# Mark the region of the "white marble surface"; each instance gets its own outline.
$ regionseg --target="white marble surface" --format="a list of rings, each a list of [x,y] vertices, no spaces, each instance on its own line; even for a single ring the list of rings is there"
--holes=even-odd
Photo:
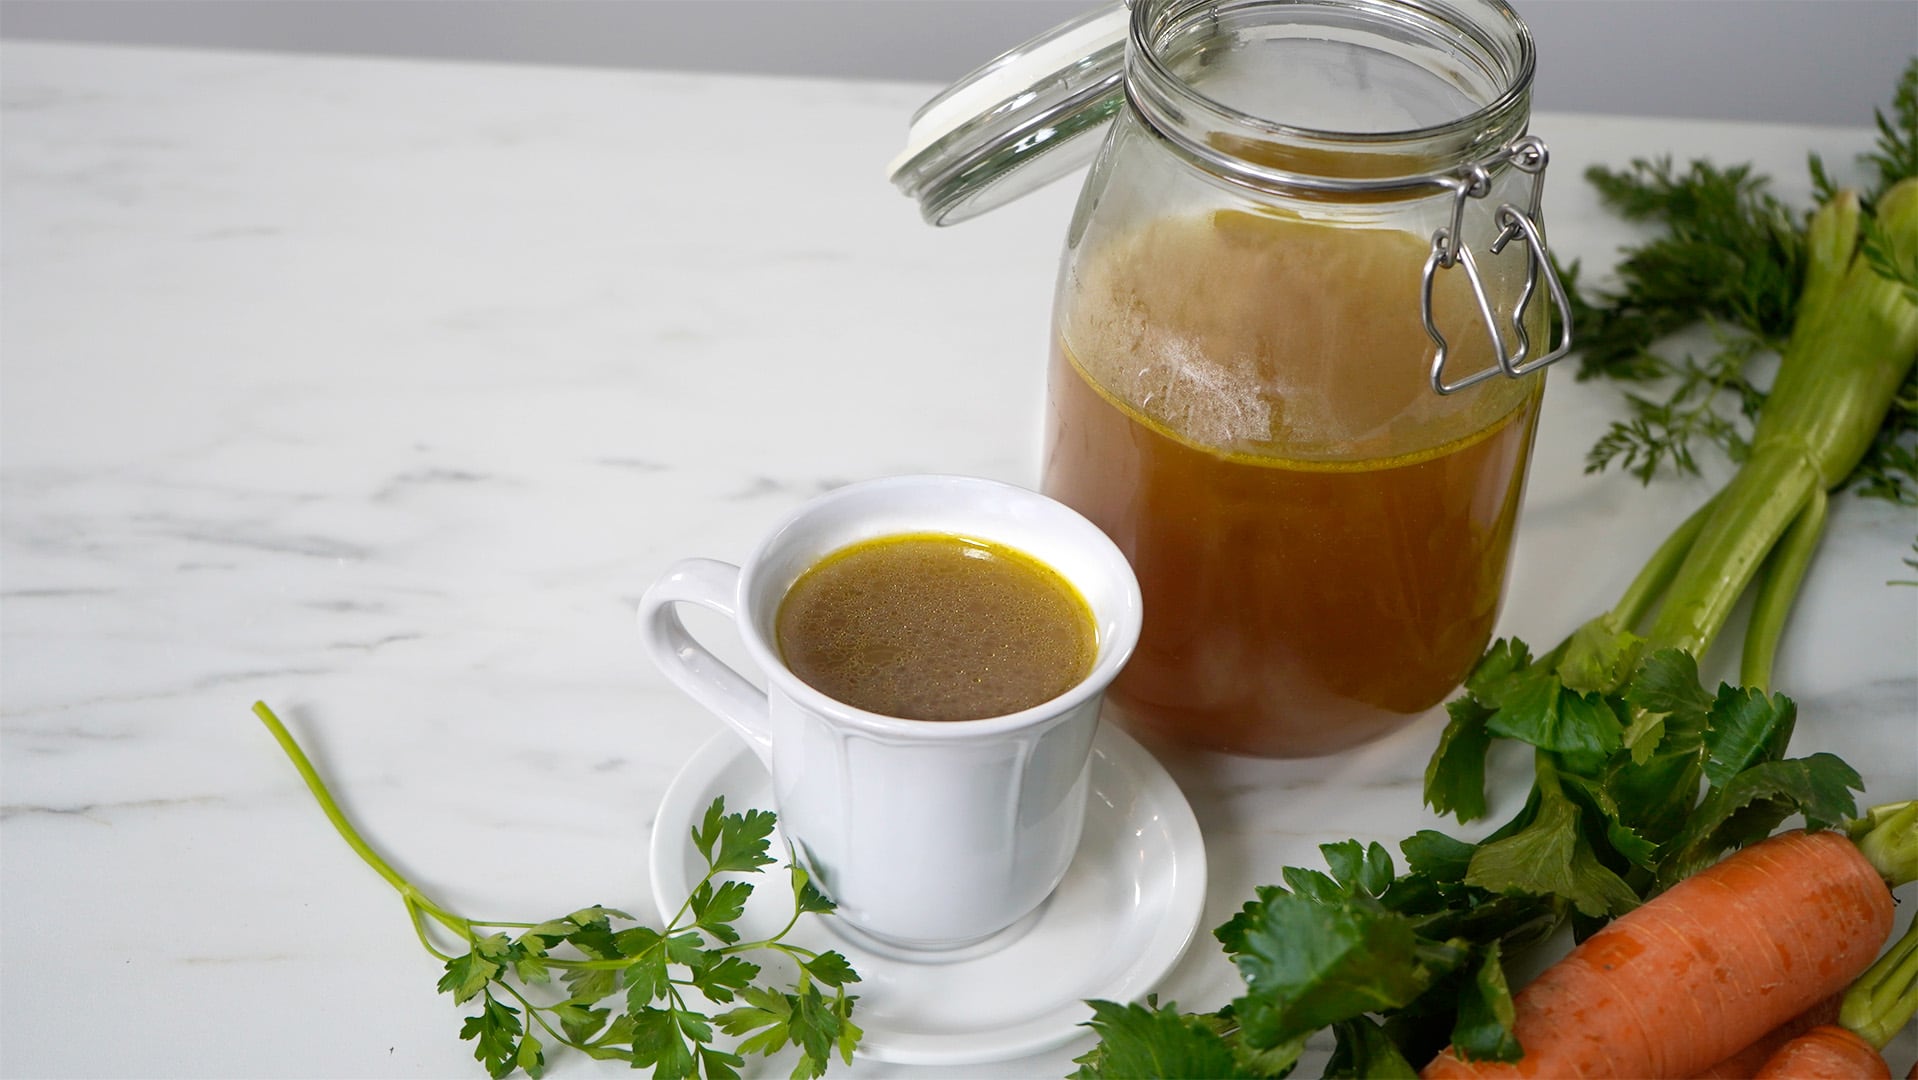
[[[0,1071],[11,1076],[478,1076],[395,896],[337,840],[247,707],[263,697],[288,716],[376,844],[443,900],[488,918],[540,918],[593,901],[650,911],[643,856],[663,786],[716,726],[639,657],[630,612],[648,579],[681,554],[738,558],[773,519],[810,494],[845,480],[908,471],[964,472],[1035,483],[1051,278],[1073,193],[1066,184],[957,230],[927,229],[881,175],[926,87],[10,44],[4,50],[3,322],[0,326],[0,785]],[[1918,589],[1891,586],[1918,522],[1910,511],[1843,498],[1786,640],[1777,682],[1802,704],[1798,750],[1837,750],[1862,771],[1877,802],[1918,790]],[[1502,630],[1551,641],[1612,601],[1638,562],[1708,488],[1581,475],[1583,450],[1617,408],[1616,391],[1557,379],[1550,392]],[[1284,864],[1315,860],[1317,842],[1351,835],[1390,842],[1437,822],[1419,806],[1418,777],[1440,726],[1436,715],[1379,744],[1319,762],[1172,761],[1209,839],[1214,926]],[[1597,211],[1577,171],[1659,152],[1754,161],[1800,199],[1806,148],[1845,163],[1869,132],[1543,115],[1534,123],[1556,152],[1548,200],[1558,249],[1602,266],[1628,231]],[[1205,940],[1162,988],[1188,1006],[1219,1005],[1236,976]],[[949,1072],[863,1064],[853,1075],[1062,1075],[1078,1045],[1033,1059]],[[625,1070],[564,1057],[556,1076]],[[1915,1053],[1909,1030],[1890,1054],[1901,1075]]]

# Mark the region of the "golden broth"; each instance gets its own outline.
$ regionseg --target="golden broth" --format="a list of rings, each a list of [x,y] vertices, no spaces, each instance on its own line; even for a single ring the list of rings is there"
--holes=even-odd
[[[934,721],[972,720],[1017,712],[1052,699],[1083,680],[1092,668],[1097,641],[1091,611],[1074,587],[1053,569],[1021,552],[999,544],[944,534],[920,533],[879,537],[834,552],[799,576],[776,613],[775,632],[782,659],[800,679],[838,701],[887,716]]]
[[[1144,632],[1131,662],[1109,691],[1129,723],[1188,744],[1273,757],[1325,753],[1373,737],[1443,700],[1483,649],[1497,615],[1542,381],[1499,379],[1442,399],[1427,382],[1430,344],[1417,313],[1423,243],[1405,232],[1323,227],[1292,219],[1222,211],[1207,218],[1165,221],[1081,259],[1052,362],[1045,490],[1098,523],[1130,558],[1144,597]],[[1440,277],[1434,298],[1441,324],[1459,346],[1455,374],[1489,364],[1488,343],[1459,274]]]

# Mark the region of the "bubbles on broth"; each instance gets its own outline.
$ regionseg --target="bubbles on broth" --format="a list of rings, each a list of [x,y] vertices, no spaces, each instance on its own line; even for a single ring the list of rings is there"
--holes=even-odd
[[[1420,279],[1428,242],[1401,230],[1340,228],[1274,214],[1221,211],[1201,216],[1160,219],[1082,255],[1075,268],[1072,306],[1061,328],[1071,353],[1098,387],[1178,438],[1203,447],[1301,460],[1364,460],[1414,451],[1466,435],[1510,412],[1524,392],[1505,379],[1443,401],[1429,387],[1431,344],[1420,318]],[[1454,370],[1474,370],[1491,362],[1489,342],[1462,273],[1440,273],[1433,292],[1438,321],[1455,344]]]
[[[789,590],[776,617],[776,636],[783,661],[806,683],[841,702],[888,716],[925,720],[970,720],[1018,712],[1056,697],[1081,681],[1090,671],[1097,645],[1090,610],[1069,582],[1043,563],[1004,546],[943,534],[901,534],[859,543],[831,554],[803,574]]]

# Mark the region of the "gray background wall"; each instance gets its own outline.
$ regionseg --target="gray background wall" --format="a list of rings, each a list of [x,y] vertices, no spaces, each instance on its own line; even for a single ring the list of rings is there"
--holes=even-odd
[[[603,66],[948,81],[1021,39],[1087,8],[1094,0],[280,0],[0,0],[0,37]],[[1512,0],[1536,33],[1541,57],[1535,106],[1540,109],[1849,125],[1869,124],[1872,108],[1886,103],[1899,72],[1918,48],[1918,0]]]

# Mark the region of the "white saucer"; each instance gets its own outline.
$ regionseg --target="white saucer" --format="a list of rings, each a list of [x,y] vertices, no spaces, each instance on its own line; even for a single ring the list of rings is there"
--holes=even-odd
[[[921,963],[883,955],[840,935],[818,918],[803,919],[786,940],[806,948],[841,951],[862,975],[854,1017],[865,1033],[857,1053],[872,1060],[918,1065],[958,1065],[1014,1059],[1060,1046],[1084,1031],[1087,997],[1127,1002],[1141,999],[1184,954],[1202,916],[1207,869],[1201,835],[1190,807],[1166,771],[1132,738],[1104,723],[1092,748],[1089,802],[1081,846],[1064,880],[1026,930],[995,953],[949,963]],[[728,812],[774,808],[770,779],[757,758],[731,732],[722,732],[699,750],[670,785],[654,823],[650,881],[663,918],[670,919],[705,869],[687,837],[713,799],[724,795]],[[738,927],[748,939],[775,933],[791,915],[784,869],[771,867],[750,879],[758,886]],[[784,859],[783,841],[775,838],[774,853]]]

